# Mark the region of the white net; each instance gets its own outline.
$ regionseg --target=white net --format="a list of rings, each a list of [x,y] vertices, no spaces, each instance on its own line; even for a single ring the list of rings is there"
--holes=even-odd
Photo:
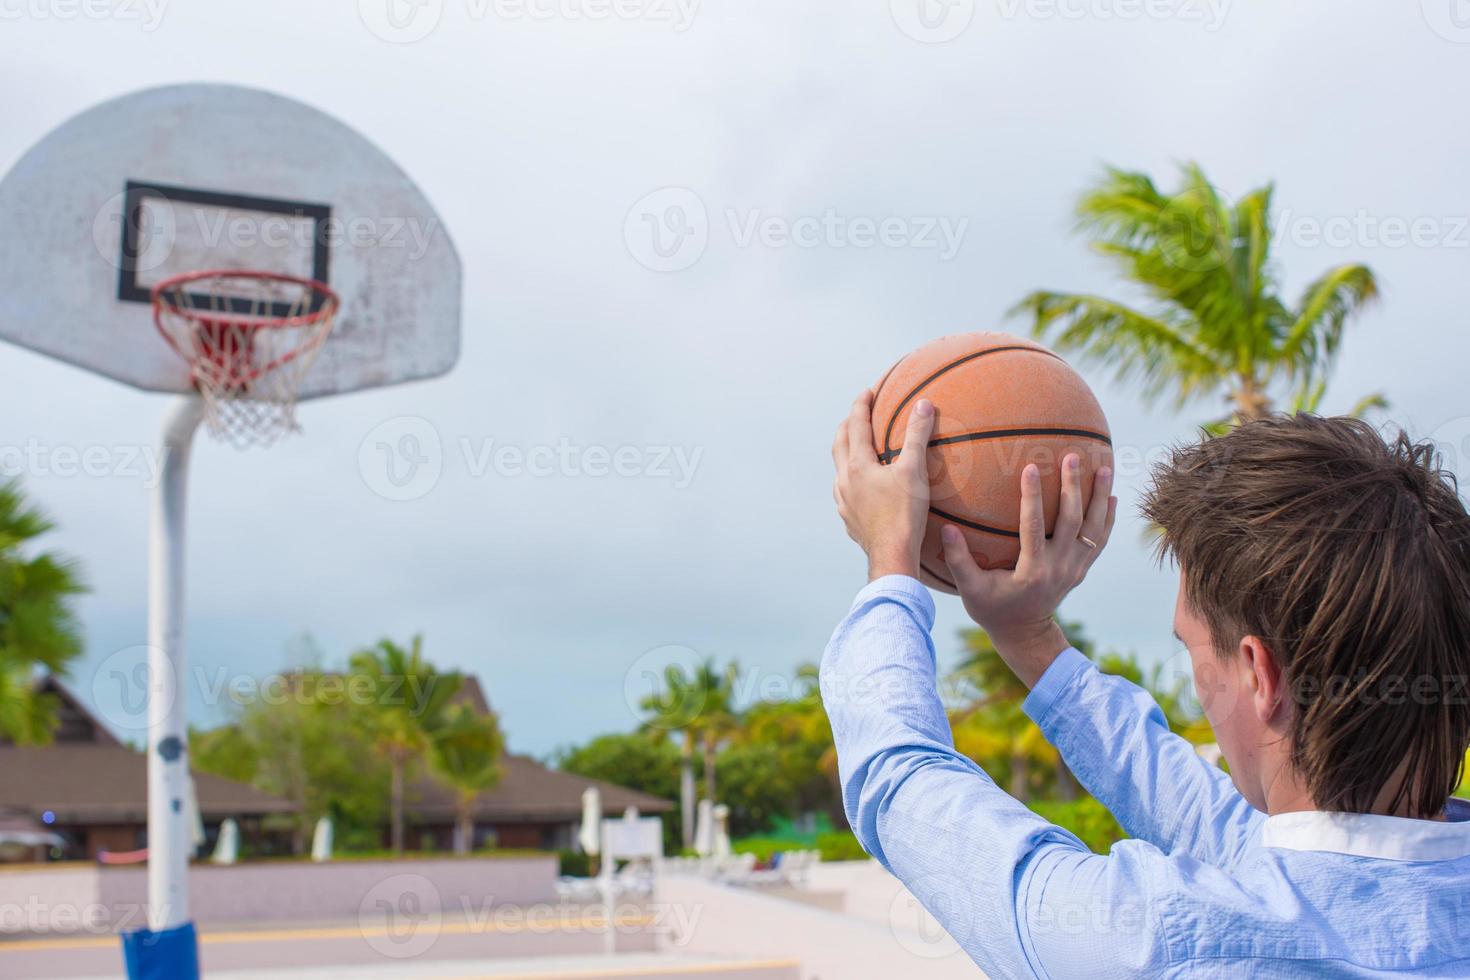
[[[213,435],[241,447],[270,444],[286,433],[299,430],[294,412],[302,380],[332,328],[340,300],[323,283],[267,273],[222,271],[189,274],[158,284],[153,293],[156,323],[167,341],[190,364],[192,381],[206,405],[206,422]]]

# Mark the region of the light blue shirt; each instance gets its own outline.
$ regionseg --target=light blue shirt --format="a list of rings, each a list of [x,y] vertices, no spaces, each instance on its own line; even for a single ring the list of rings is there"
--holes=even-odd
[[[936,691],[932,598],[919,582],[892,575],[864,587],[829,643],[821,668],[821,688],[835,737],[846,813],[863,847],[906,885],[977,963],[994,978],[1227,977],[1470,977],[1470,807],[1452,800],[1448,822],[1327,813],[1261,814],[1240,796],[1225,773],[1201,759],[1189,743],[1170,732],[1162,712],[1147,692],[1119,677],[1105,675],[1074,649],[1060,655],[1023,705],[1086,788],[1112,812],[1131,837],[1100,856],[1002,791],[977,764],[955,750],[948,719]]]

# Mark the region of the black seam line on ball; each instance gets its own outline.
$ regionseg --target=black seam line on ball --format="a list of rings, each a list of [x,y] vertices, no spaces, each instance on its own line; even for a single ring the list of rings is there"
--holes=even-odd
[[[957,590],[957,584],[950,580],[939,574],[922,562],[920,562],[920,570],[949,588]]]
[[[1087,430],[1062,428],[1013,428],[967,433],[930,440],[928,448],[981,440],[1016,437],[1037,436],[1064,436],[1090,439],[1104,443],[1111,447],[1111,440],[1108,435]],[[879,455],[879,461],[885,464],[889,463],[903,452],[901,447],[896,449],[889,449]]]
[[[953,515],[935,507],[931,506],[928,512],[948,522],[956,524],[978,531],[1004,537],[1019,539],[1020,535],[1019,531],[1007,530],[986,525]]]
[[[1060,359],[1056,354],[1042,348],[1020,345],[1007,345],[987,349],[970,353],[940,368],[916,385],[900,402],[894,410],[887,427],[884,438],[884,452],[891,450],[891,439],[896,422],[903,409],[921,390],[952,369],[977,358],[992,354],[1010,351],[1026,351]]]

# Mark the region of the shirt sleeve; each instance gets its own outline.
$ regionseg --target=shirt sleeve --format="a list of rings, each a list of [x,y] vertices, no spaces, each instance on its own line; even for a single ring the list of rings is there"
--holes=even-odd
[[[821,668],[821,691],[833,728],[846,814],[863,847],[909,889],[979,966],[994,977],[1151,976],[1165,959],[1165,946],[1149,899],[1164,855],[1140,842],[1126,842],[1107,857],[1092,854],[1073,834],[1040,818],[999,788],[977,764],[955,750],[948,720],[936,691],[932,598],[916,580],[892,575],[875,581],[862,591],[829,642]]]
[[[1171,732],[1161,709],[1147,692],[1122,677],[1104,674],[1077,650],[1068,650],[1058,657],[1031,692],[1023,706],[1086,789],[1108,808],[1129,835],[1150,843],[1166,853],[1182,852],[1201,862],[1224,868],[1234,865],[1259,830],[1266,816],[1247,804],[1224,771],[1201,758],[1191,743]]]

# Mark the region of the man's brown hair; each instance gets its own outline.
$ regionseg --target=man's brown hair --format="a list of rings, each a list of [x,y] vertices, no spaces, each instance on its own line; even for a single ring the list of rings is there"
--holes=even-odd
[[[1391,791],[1390,812],[1407,802],[1414,816],[1436,816],[1458,784],[1470,734],[1470,518],[1431,443],[1414,443],[1401,433],[1389,442],[1363,420],[1298,415],[1272,417],[1242,425],[1223,436],[1178,449],[1155,470],[1142,512],[1161,529],[1160,555],[1177,559],[1186,601],[1209,625],[1217,655],[1232,656],[1242,636],[1258,636],[1282,668],[1284,689],[1292,700],[1291,760],[1321,810],[1370,813],[1384,791]]]

